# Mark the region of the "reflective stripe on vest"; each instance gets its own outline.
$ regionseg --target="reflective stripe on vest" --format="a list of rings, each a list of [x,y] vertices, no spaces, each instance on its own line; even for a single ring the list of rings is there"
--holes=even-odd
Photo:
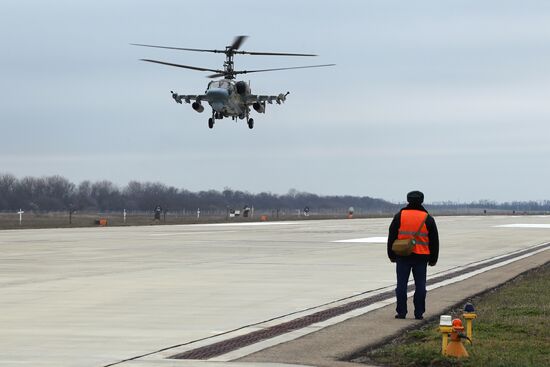
[[[426,215],[425,211],[407,209],[401,211],[401,218],[400,227],[398,233],[398,239],[411,239],[416,233],[420,224],[424,219]],[[418,235],[414,237],[416,243],[413,248],[412,252],[421,255],[430,255],[429,244],[428,231],[425,223],[424,223]]]

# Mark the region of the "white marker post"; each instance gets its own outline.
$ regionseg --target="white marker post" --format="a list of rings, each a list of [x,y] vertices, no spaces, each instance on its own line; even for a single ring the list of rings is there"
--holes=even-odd
[[[19,214],[19,223],[21,227],[22,224],[22,214],[25,212],[20,209],[17,213]]]
[[[124,224],[126,223],[126,219],[127,215],[126,209],[123,209],[123,220]]]
[[[201,218],[200,217],[200,208],[198,208],[197,211],[197,219]]]

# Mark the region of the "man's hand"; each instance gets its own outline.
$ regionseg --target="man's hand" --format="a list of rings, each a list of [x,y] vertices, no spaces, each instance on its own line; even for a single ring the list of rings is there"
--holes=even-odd
[[[431,266],[435,266],[436,264],[436,262],[429,262],[428,265]]]

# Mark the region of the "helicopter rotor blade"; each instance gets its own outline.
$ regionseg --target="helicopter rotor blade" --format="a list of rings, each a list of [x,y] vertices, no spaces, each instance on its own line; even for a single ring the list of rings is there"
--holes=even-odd
[[[259,70],[247,70],[235,71],[230,74],[236,75],[239,74],[262,73],[268,71],[290,70],[295,69],[302,69],[319,68],[323,68],[329,66],[333,66],[337,64],[325,64],[323,65],[317,65],[299,66],[295,66],[288,68],[265,69]],[[215,78],[217,76],[211,75],[207,76],[210,77],[208,78],[213,77]]]
[[[232,45],[228,46],[230,51],[234,54],[253,55],[285,56],[319,56],[315,54],[289,53],[269,52],[260,52],[240,51],[236,51],[249,36],[237,36]],[[208,49],[185,48],[179,47],[165,46],[144,44],[130,43],[130,45],[145,47],[165,49],[176,50],[199,52],[222,53],[226,53],[228,50]]]
[[[292,53],[288,53],[268,52],[258,52],[240,51],[236,51],[233,53],[237,54],[252,55],[259,55],[280,56],[319,56],[315,54],[310,54]]]
[[[228,72],[220,71],[215,74],[209,75],[206,77],[211,78],[215,78],[230,75],[244,74],[251,73],[263,72],[276,71],[284,70],[299,69],[311,68],[328,67],[337,65],[335,64],[324,64],[322,65],[315,65],[295,67],[279,68],[268,69],[254,70],[248,70]]]
[[[184,48],[165,46],[152,45],[142,44],[137,44],[131,43],[130,45],[146,47],[157,48],[165,49],[180,50],[188,51],[201,52],[221,53],[225,53],[225,50],[207,49]]]
[[[197,67],[185,65],[166,62],[156,60],[146,59],[141,59],[139,60],[154,63],[171,66],[188,69],[202,71],[208,71],[218,73],[223,73],[223,71],[221,70]]]
[[[232,45],[230,46],[229,47],[229,51],[238,50],[242,44],[248,37],[249,36],[242,35],[235,37],[235,38]]]
[[[220,77],[224,77],[229,74],[228,73],[220,72],[221,73],[212,74],[207,76],[207,78],[213,79],[216,78]]]

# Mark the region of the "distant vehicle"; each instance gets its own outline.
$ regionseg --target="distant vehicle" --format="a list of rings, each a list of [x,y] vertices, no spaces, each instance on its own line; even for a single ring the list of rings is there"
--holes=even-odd
[[[271,104],[275,101],[278,105],[285,101],[289,92],[272,95],[260,95],[252,94],[249,83],[235,80],[236,75],[242,74],[273,71],[333,66],[334,64],[315,65],[257,70],[234,70],[233,56],[237,54],[248,55],[295,56],[318,56],[313,54],[265,52],[257,52],[237,51],[248,36],[237,36],[231,46],[226,46],[225,50],[184,48],[141,44],[131,44],[138,46],[199,52],[222,53],[226,56],[223,70],[212,69],[178,64],[148,59],[140,59],[143,61],[200,71],[207,71],[215,73],[208,78],[223,78],[209,82],[205,94],[193,95],[181,95],[171,91],[172,97],[179,105],[184,101],[191,104],[192,108],[201,114],[204,110],[203,102],[208,102],[212,109],[212,116],[208,120],[208,127],[212,129],[216,121],[230,116],[233,120],[245,119],[250,129],[254,128],[254,120],[250,116],[250,106],[258,113],[265,113],[266,103]]]

